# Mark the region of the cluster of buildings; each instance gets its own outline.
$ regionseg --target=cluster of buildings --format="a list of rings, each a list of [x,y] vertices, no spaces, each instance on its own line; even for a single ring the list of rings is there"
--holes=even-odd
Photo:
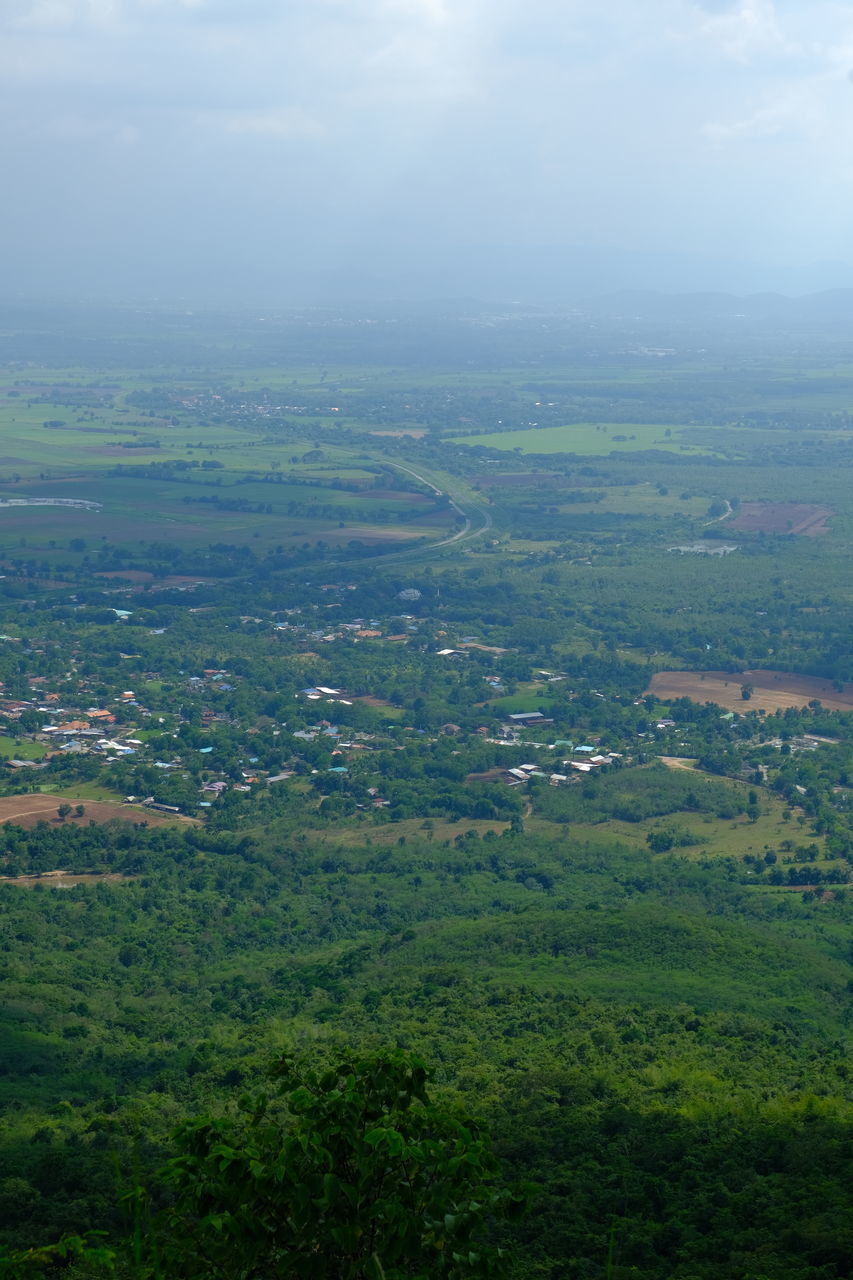
[[[592,773],[623,759],[621,753],[613,752],[602,753],[590,746],[583,745],[573,749],[576,754],[562,761],[562,768],[569,772],[549,772],[534,763],[527,763],[508,768],[505,772],[504,779],[508,786],[519,786],[529,782],[531,778],[544,778],[553,786],[565,785],[579,780],[578,775]]]

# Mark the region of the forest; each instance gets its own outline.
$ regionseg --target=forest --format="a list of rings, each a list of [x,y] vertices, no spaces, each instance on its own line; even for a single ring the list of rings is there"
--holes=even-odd
[[[0,1277],[162,1278],[306,1276],[353,1280],[507,1275],[522,1280],[845,1280],[853,1271],[853,1129],[850,1040],[853,729],[849,339],[831,326],[765,328],[656,314],[627,323],[591,313],[507,315],[461,305],[446,314],[379,316],[360,329],[341,316],[282,315],[261,332],[243,319],[80,312],[67,343],[68,314],[16,310],[0,338],[0,418],[8,439],[0,496]]]

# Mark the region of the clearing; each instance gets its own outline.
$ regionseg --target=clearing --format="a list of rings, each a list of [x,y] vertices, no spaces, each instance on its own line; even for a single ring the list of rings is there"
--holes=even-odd
[[[129,883],[139,877],[117,873],[73,873],[60,870],[55,870],[39,874],[25,875],[14,877],[0,876],[0,881],[9,884],[24,888],[33,888],[37,885],[55,888],[70,888],[79,884],[89,884],[101,882],[112,883]]]
[[[39,821],[49,821],[59,825],[87,825],[92,821],[99,824],[116,819],[126,822],[138,823],[143,822],[150,826],[159,825],[165,822],[189,821],[179,815],[166,815],[143,807],[85,799],[53,793],[28,793],[14,796],[0,797],[0,824],[11,823],[27,828],[35,826]],[[64,804],[72,805],[72,811],[63,821],[58,816],[58,807]],[[73,812],[73,808],[81,803],[85,814],[78,816]]]

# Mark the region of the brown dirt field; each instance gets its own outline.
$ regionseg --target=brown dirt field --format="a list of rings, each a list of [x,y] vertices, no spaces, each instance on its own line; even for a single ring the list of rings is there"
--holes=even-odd
[[[369,706],[378,708],[387,707],[392,707],[396,705],[387,700],[375,697],[371,695],[360,695],[352,698],[351,700]]]
[[[762,531],[774,533],[813,536],[827,531],[826,520],[834,514],[832,508],[811,504],[744,502],[737,515],[725,523],[727,528],[745,531]]]
[[[38,884],[48,887],[59,888],[68,888],[78,884],[85,884],[101,882],[114,883],[128,883],[137,879],[137,876],[125,875],[118,873],[69,873],[57,870],[37,875],[24,875],[16,877],[0,877],[0,881],[24,888],[32,888]]]
[[[34,826],[40,821],[46,821],[61,825],[56,811],[61,804],[84,805],[85,813],[81,818],[70,814],[65,820],[65,824],[86,826],[91,820],[99,824],[114,819],[134,823],[144,822],[153,826],[180,819],[179,815],[167,815],[138,806],[81,799],[57,794],[34,793],[12,796],[0,797],[0,824],[13,822],[17,825],[27,828]]]
[[[845,684],[842,691],[836,691],[828,680],[771,670],[758,670],[735,673],[716,671],[697,672],[683,671],[658,672],[654,675],[646,692],[666,702],[683,696],[700,703],[715,703],[729,710],[743,713],[750,710],[776,711],[807,706],[810,701],[818,699],[826,709],[834,711],[853,711],[853,684]],[[752,696],[748,701],[741,698],[741,686],[746,684],[753,686]]]
[[[665,756],[658,757],[668,768],[691,771],[695,771],[697,762],[696,759],[688,758]]]

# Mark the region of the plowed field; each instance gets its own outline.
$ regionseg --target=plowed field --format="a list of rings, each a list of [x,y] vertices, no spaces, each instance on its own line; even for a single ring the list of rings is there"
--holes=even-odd
[[[761,710],[773,712],[791,707],[799,709],[818,699],[827,710],[842,711],[853,710],[853,684],[846,684],[840,692],[828,680],[769,670],[757,670],[737,673],[714,671],[699,672],[681,671],[660,672],[655,674],[646,692],[666,702],[684,696],[698,703],[715,703],[731,711]],[[742,686],[752,686],[752,696],[745,700],[741,693]]]
[[[813,536],[827,531],[826,521],[833,513],[831,508],[812,504],[743,502],[735,518],[726,521],[726,527],[736,530]]]

